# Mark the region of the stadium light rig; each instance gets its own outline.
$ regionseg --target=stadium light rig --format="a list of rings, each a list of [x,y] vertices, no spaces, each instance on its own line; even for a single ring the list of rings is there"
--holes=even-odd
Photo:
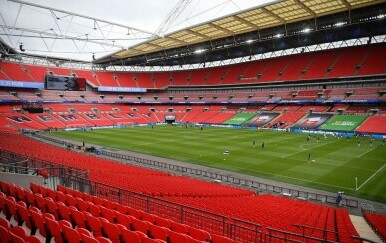
[[[279,33],[273,36],[276,38],[279,38],[285,35]]]
[[[335,26],[339,27],[344,25],[345,24],[347,23],[345,22],[339,22],[335,24]]]
[[[199,54],[203,53],[207,51],[206,49],[198,49],[194,51],[195,54]]]

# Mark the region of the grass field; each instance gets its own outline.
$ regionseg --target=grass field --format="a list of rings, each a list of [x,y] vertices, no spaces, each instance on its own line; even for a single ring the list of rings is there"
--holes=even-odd
[[[347,194],[386,203],[386,147],[381,140],[375,140],[371,146],[369,138],[352,138],[348,139],[329,136],[325,139],[322,134],[307,141],[307,135],[303,134],[263,130],[258,130],[205,127],[202,131],[197,127],[158,126],[153,128],[149,127],[138,127],[114,129],[105,129],[90,131],[52,132],[51,135],[98,144],[107,147],[135,151],[192,163],[204,165],[251,175],[334,192],[343,190]],[[228,155],[223,155],[226,150],[230,151]],[[355,183],[355,177],[357,177],[357,190]],[[358,147],[358,140],[362,141]],[[254,140],[256,145],[252,146]],[[263,141],[265,146],[262,148]],[[308,160],[309,153],[311,158]]]

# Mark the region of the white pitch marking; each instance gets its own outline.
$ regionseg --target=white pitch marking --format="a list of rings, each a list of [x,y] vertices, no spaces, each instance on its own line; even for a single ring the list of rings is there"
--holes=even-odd
[[[372,175],[362,184],[355,190],[358,190],[364,185],[372,178],[386,166],[386,164],[383,165],[383,166]]]

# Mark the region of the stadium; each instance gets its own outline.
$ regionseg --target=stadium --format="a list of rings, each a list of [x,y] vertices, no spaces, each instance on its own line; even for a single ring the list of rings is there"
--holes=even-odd
[[[329,0],[215,1],[185,0],[127,3],[118,0],[107,7],[100,1],[79,2],[0,0],[0,242],[123,242],[168,242],[386,242],[386,3],[380,0]]]

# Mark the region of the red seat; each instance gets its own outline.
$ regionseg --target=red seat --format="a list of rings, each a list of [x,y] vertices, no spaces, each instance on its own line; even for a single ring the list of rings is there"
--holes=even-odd
[[[103,199],[103,206],[108,209],[115,210],[115,203],[109,200],[105,199]]]
[[[124,243],[139,243],[141,242],[141,238],[137,233],[136,231],[131,231],[127,229],[121,229],[121,233],[122,241]]]
[[[64,193],[60,191],[56,191],[56,195],[57,201],[64,202],[62,203],[66,204],[66,197]]]
[[[81,235],[86,235],[92,237],[92,233],[86,229],[84,228],[77,228],[76,231]]]
[[[2,192],[6,194],[9,194],[9,190],[8,188],[9,186],[8,187],[9,184],[3,181],[0,181],[0,187]]]
[[[142,243],[165,243],[165,241],[158,239],[144,238],[142,241]]]
[[[145,220],[153,224],[155,223],[156,216],[152,214],[141,211],[140,212],[140,218],[141,220]]]
[[[49,188],[45,188],[46,190],[46,196],[50,198],[54,201],[58,200],[57,199],[56,195],[56,191],[53,190]]]
[[[91,202],[87,202],[88,208],[88,212],[89,212],[95,217],[99,217],[100,215],[100,211],[98,206]]]
[[[93,200],[92,202],[96,205],[103,205],[103,200],[100,198],[95,196],[94,195]]]
[[[103,206],[99,206],[100,214],[101,212],[101,217],[102,217],[108,220],[109,222],[114,223],[115,221],[115,211],[104,207]]]
[[[211,242],[214,243],[233,243],[236,242],[231,239],[226,237],[213,234],[210,236],[212,237]]]
[[[127,207],[127,210],[128,214],[138,219],[140,218],[140,212],[137,210],[133,208],[129,207]]]
[[[41,240],[37,237],[33,235],[32,236],[28,236],[26,240],[28,243],[41,243]]]
[[[10,236],[9,229],[7,229],[1,225],[0,226],[0,235],[1,235],[0,239],[0,243],[7,243],[11,242]]]
[[[198,240],[205,241],[209,242],[211,238],[210,234],[206,231],[202,230],[189,226],[187,226],[187,234],[191,236],[193,238]]]
[[[133,216],[131,216],[122,214],[122,213],[117,212],[115,218],[117,223],[121,224],[127,228],[127,229],[131,229],[131,218],[129,218]]]
[[[76,198],[76,202],[78,210],[81,211],[87,211],[88,209],[88,207],[86,201],[84,201],[84,200],[80,198]]]
[[[171,220],[169,221],[170,223],[170,229],[173,231],[180,233],[186,234],[187,232],[187,225],[178,223]]]
[[[4,209],[5,201],[5,197],[4,193],[0,192],[0,212]]]
[[[85,235],[81,235],[82,241],[82,243],[99,243],[99,241],[95,238],[94,237]]]
[[[79,191],[75,190],[73,190],[73,197],[78,198],[83,200],[83,193]]]
[[[64,225],[68,227],[72,227],[71,223],[67,221],[63,220],[59,222],[54,219],[52,219],[52,215],[48,214],[44,214],[43,216],[46,222],[48,239],[50,237],[51,237],[55,238],[55,242],[59,243],[63,242],[63,234],[62,229]]]
[[[15,226],[17,227],[13,227],[10,229],[10,233],[11,232],[15,235],[19,237],[25,241],[27,238],[27,234],[24,228],[23,228],[19,226]]]
[[[83,200],[86,201],[92,202],[93,198],[94,197],[86,193],[84,193],[83,196]]]
[[[25,197],[24,190],[22,187],[18,186],[15,187],[17,199],[20,201],[26,201]]]
[[[160,239],[164,241],[167,241],[168,238],[170,233],[170,229],[165,228],[160,226],[154,225],[150,225],[149,228],[149,237],[157,239]]]
[[[24,222],[25,222],[28,228],[32,227],[31,226],[31,220],[29,212],[26,206],[22,205],[19,201],[16,205],[17,211],[16,209],[16,213],[17,217],[15,218],[18,223],[18,226],[22,226]]]
[[[38,185],[38,188],[39,192],[42,196],[44,198],[49,196],[48,193],[48,188],[45,187],[41,185]]]
[[[71,215],[71,213],[68,207],[62,202],[56,202],[56,207],[57,205],[59,219],[66,220],[70,222],[72,222]]]
[[[102,224],[98,218],[93,216],[86,216],[86,223],[87,229],[91,230],[94,236],[102,236],[102,231],[101,233],[102,228]]]
[[[36,207],[39,208],[42,213],[47,213],[45,201],[41,194],[37,193],[36,195],[35,193],[35,199]]]
[[[57,191],[64,193],[66,192],[66,187],[59,185],[57,185]]]
[[[46,197],[48,198],[44,198],[47,211],[49,213],[53,215],[54,215],[55,219],[58,220],[59,218],[57,206],[55,202],[50,198]]]
[[[65,194],[66,200],[66,204],[67,206],[71,206],[76,207],[76,199],[72,196],[69,194]]]
[[[118,203],[115,207],[117,212],[118,212],[122,214],[127,214],[127,207],[123,205],[119,204]]]
[[[82,238],[81,237],[80,233],[76,230],[71,227],[65,226],[65,224],[62,228],[63,234],[63,239],[68,242],[75,243],[80,243]]]
[[[0,218],[0,226],[4,227],[6,230],[10,230],[11,226],[10,222],[7,220]]]
[[[109,222],[104,222],[103,225],[103,235],[104,235],[114,243],[120,243],[120,228],[115,225]]]
[[[42,236],[46,238],[47,237],[46,230],[45,220],[44,219],[40,213],[30,208],[29,210],[31,218],[31,235],[34,235],[37,229]]]
[[[188,236],[184,234],[172,231],[170,231],[169,237],[169,241],[167,242],[171,243],[188,242],[189,242],[189,236]]]
[[[132,218],[132,228],[133,230],[142,232],[147,235],[148,235],[149,225],[152,225],[148,222],[139,220],[140,219]]]
[[[32,206],[36,206],[35,201],[35,197],[32,191],[28,190],[26,190],[24,191],[26,202],[28,207]]]
[[[3,212],[6,217],[7,220],[9,221],[13,215],[16,215],[16,203],[14,198],[9,196],[5,199],[5,200]]]
[[[69,208],[70,210],[72,222],[73,223],[79,228],[85,228],[86,226],[85,222],[85,218],[83,214],[83,213],[72,207]]]
[[[10,231],[9,234],[10,238],[10,242],[15,243],[25,243],[26,241],[21,237],[15,234]]]
[[[9,183],[8,186],[8,195],[13,197],[16,198],[17,198],[16,187],[17,186],[11,183]]]
[[[170,220],[164,218],[158,217],[156,217],[155,220],[155,224],[159,226],[166,227],[164,228],[169,228],[170,230]]]
[[[100,243],[112,243],[112,241],[104,237],[96,237],[97,241]]]

